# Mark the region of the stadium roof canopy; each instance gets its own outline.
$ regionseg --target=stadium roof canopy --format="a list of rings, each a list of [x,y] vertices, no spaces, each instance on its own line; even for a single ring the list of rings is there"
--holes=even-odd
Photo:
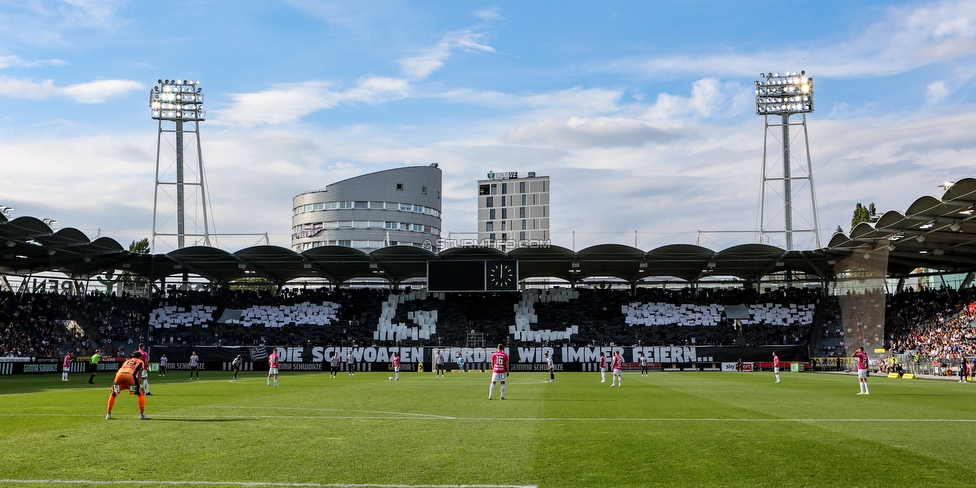
[[[669,277],[692,282],[711,277],[733,277],[754,282],[776,272],[791,271],[830,280],[846,266],[842,261],[853,256],[888,257],[887,277],[906,277],[920,267],[947,273],[976,271],[976,179],[964,179],[951,186],[941,198],[926,196],[919,198],[904,213],[889,211],[875,222],[858,224],[848,236],[837,232],[824,250],[790,251],[764,244],[745,244],[718,251],[687,244],[668,245],[646,251],[626,245],[602,244],[575,251],[558,246],[520,248],[507,252],[481,247],[457,247],[434,253],[417,247],[391,246],[367,253],[350,247],[324,246],[298,253],[278,246],[254,246],[231,253],[218,248],[195,246],[155,255],[130,253],[114,239],[103,237],[92,241],[83,233],[70,227],[54,231],[49,225],[31,216],[9,220],[0,213],[0,272],[21,275],[57,271],[75,279],[86,279],[111,270],[126,271],[155,281],[187,272],[219,284],[243,278],[261,277],[278,284],[305,278],[324,278],[335,284],[358,278],[382,278],[397,283],[426,276],[428,260],[515,259],[519,264],[519,278],[556,278],[572,281],[595,277],[614,277],[628,282]]]

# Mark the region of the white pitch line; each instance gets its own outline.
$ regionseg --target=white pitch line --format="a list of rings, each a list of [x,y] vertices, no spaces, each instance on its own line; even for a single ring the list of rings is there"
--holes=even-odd
[[[507,485],[485,484],[465,484],[443,485],[427,484],[421,485],[399,484],[378,484],[368,483],[356,484],[334,483],[299,483],[277,482],[250,482],[228,481],[176,481],[154,480],[140,480],[136,482],[131,480],[76,480],[38,479],[34,480],[0,479],[0,484],[26,484],[30,483],[51,484],[98,485],[130,485],[134,483],[153,485],[173,485],[184,486],[188,485],[207,486],[238,486],[249,487],[253,486],[260,487],[264,486],[285,487],[338,488],[538,488],[537,485]]]

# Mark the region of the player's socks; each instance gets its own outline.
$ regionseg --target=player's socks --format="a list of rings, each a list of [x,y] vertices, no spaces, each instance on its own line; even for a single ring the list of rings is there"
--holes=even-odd
[[[144,413],[146,399],[145,401],[145,394],[141,393],[138,396],[138,404],[140,411],[141,414]]]
[[[504,399],[505,397],[506,384],[502,383],[500,389],[500,399]]]
[[[116,395],[110,395],[110,397],[108,401],[108,405],[107,412],[110,415],[113,409],[116,398]]]
[[[496,384],[492,383],[489,388],[489,397],[487,398],[491,399],[493,395],[495,385]]]

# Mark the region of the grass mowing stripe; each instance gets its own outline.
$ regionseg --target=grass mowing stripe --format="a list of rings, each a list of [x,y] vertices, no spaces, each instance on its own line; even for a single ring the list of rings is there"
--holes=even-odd
[[[293,487],[326,488],[539,488],[535,485],[493,485],[473,484],[451,485],[421,485],[399,484],[364,484],[314,483],[261,482],[208,481],[182,481],[140,480],[136,482],[130,480],[28,480],[0,479],[0,483],[25,484],[33,484],[37,483],[50,484],[95,485],[129,485],[136,483],[155,485],[168,485],[227,486],[242,486],[246,487],[255,486]]]
[[[653,418],[631,417],[607,417],[603,418],[575,417],[449,417],[442,416],[416,417],[410,415],[403,417],[377,416],[311,416],[289,415],[240,415],[212,416],[177,416],[156,414],[152,419],[172,421],[187,420],[199,421],[210,420],[247,420],[270,419],[332,420],[336,419],[347,420],[375,420],[388,421],[392,420],[435,421],[439,420],[465,422],[501,421],[512,422],[687,422],[760,422],[843,423],[875,422],[882,423],[976,423],[976,419],[915,419],[893,418],[714,418],[695,418],[657,417]],[[14,413],[16,414],[0,414],[0,417],[68,417],[95,418],[101,415],[76,414]],[[113,421],[126,419],[125,417],[113,418]]]

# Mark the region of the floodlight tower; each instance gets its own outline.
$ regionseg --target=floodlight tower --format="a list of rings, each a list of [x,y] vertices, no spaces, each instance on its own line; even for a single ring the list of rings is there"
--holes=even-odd
[[[812,233],[816,248],[822,247],[819,232],[819,224],[811,159],[809,149],[806,114],[812,112],[814,107],[814,80],[802,72],[787,72],[783,75],[776,73],[760,73],[760,80],[756,81],[756,114],[764,117],[764,129],[759,222],[760,242],[769,242],[769,234],[784,233],[786,250],[794,250],[793,233]],[[783,181],[784,221],[784,230],[771,230],[772,222],[767,222],[766,207],[767,188],[775,192],[771,182]],[[811,206],[809,217],[797,212],[809,228],[794,229],[794,191],[793,184],[794,180],[808,180]],[[767,167],[767,156],[770,133],[775,141],[777,136],[770,128],[781,127],[782,157],[782,175],[772,174],[773,170]],[[806,157],[806,168],[791,154],[790,125],[797,125],[802,127]],[[790,122],[790,115],[802,116],[801,122]],[[780,115],[780,121],[771,123],[770,116]]]
[[[210,246],[210,235],[207,208],[207,192],[200,138],[199,123],[206,119],[203,107],[203,94],[198,81],[184,80],[158,80],[158,84],[150,91],[150,105],[152,118],[158,121],[158,131],[154,201],[152,250],[156,251],[156,238],[176,237],[176,248],[183,248],[186,244],[186,237],[202,238],[203,245]],[[195,221],[196,230],[187,234],[186,220],[189,215],[186,206],[185,186],[195,187],[194,203],[199,199],[202,217],[202,231]],[[176,230],[172,232],[171,215],[161,222],[157,222],[160,190],[176,203]],[[175,151],[175,160],[171,160],[161,172],[161,164],[164,138]],[[185,153],[194,154],[193,150],[185,151],[193,142],[186,142],[185,133],[195,138],[197,166],[185,164]],[[166,191],[174,185],[176,192],[175,198]],[[188,168],[191,173],[191,181],[186,181],[185,173]],[[175,142],[167,139],[169,134],[175,135]],[[171,171],[175,171],[175,180],[171,180]]]

